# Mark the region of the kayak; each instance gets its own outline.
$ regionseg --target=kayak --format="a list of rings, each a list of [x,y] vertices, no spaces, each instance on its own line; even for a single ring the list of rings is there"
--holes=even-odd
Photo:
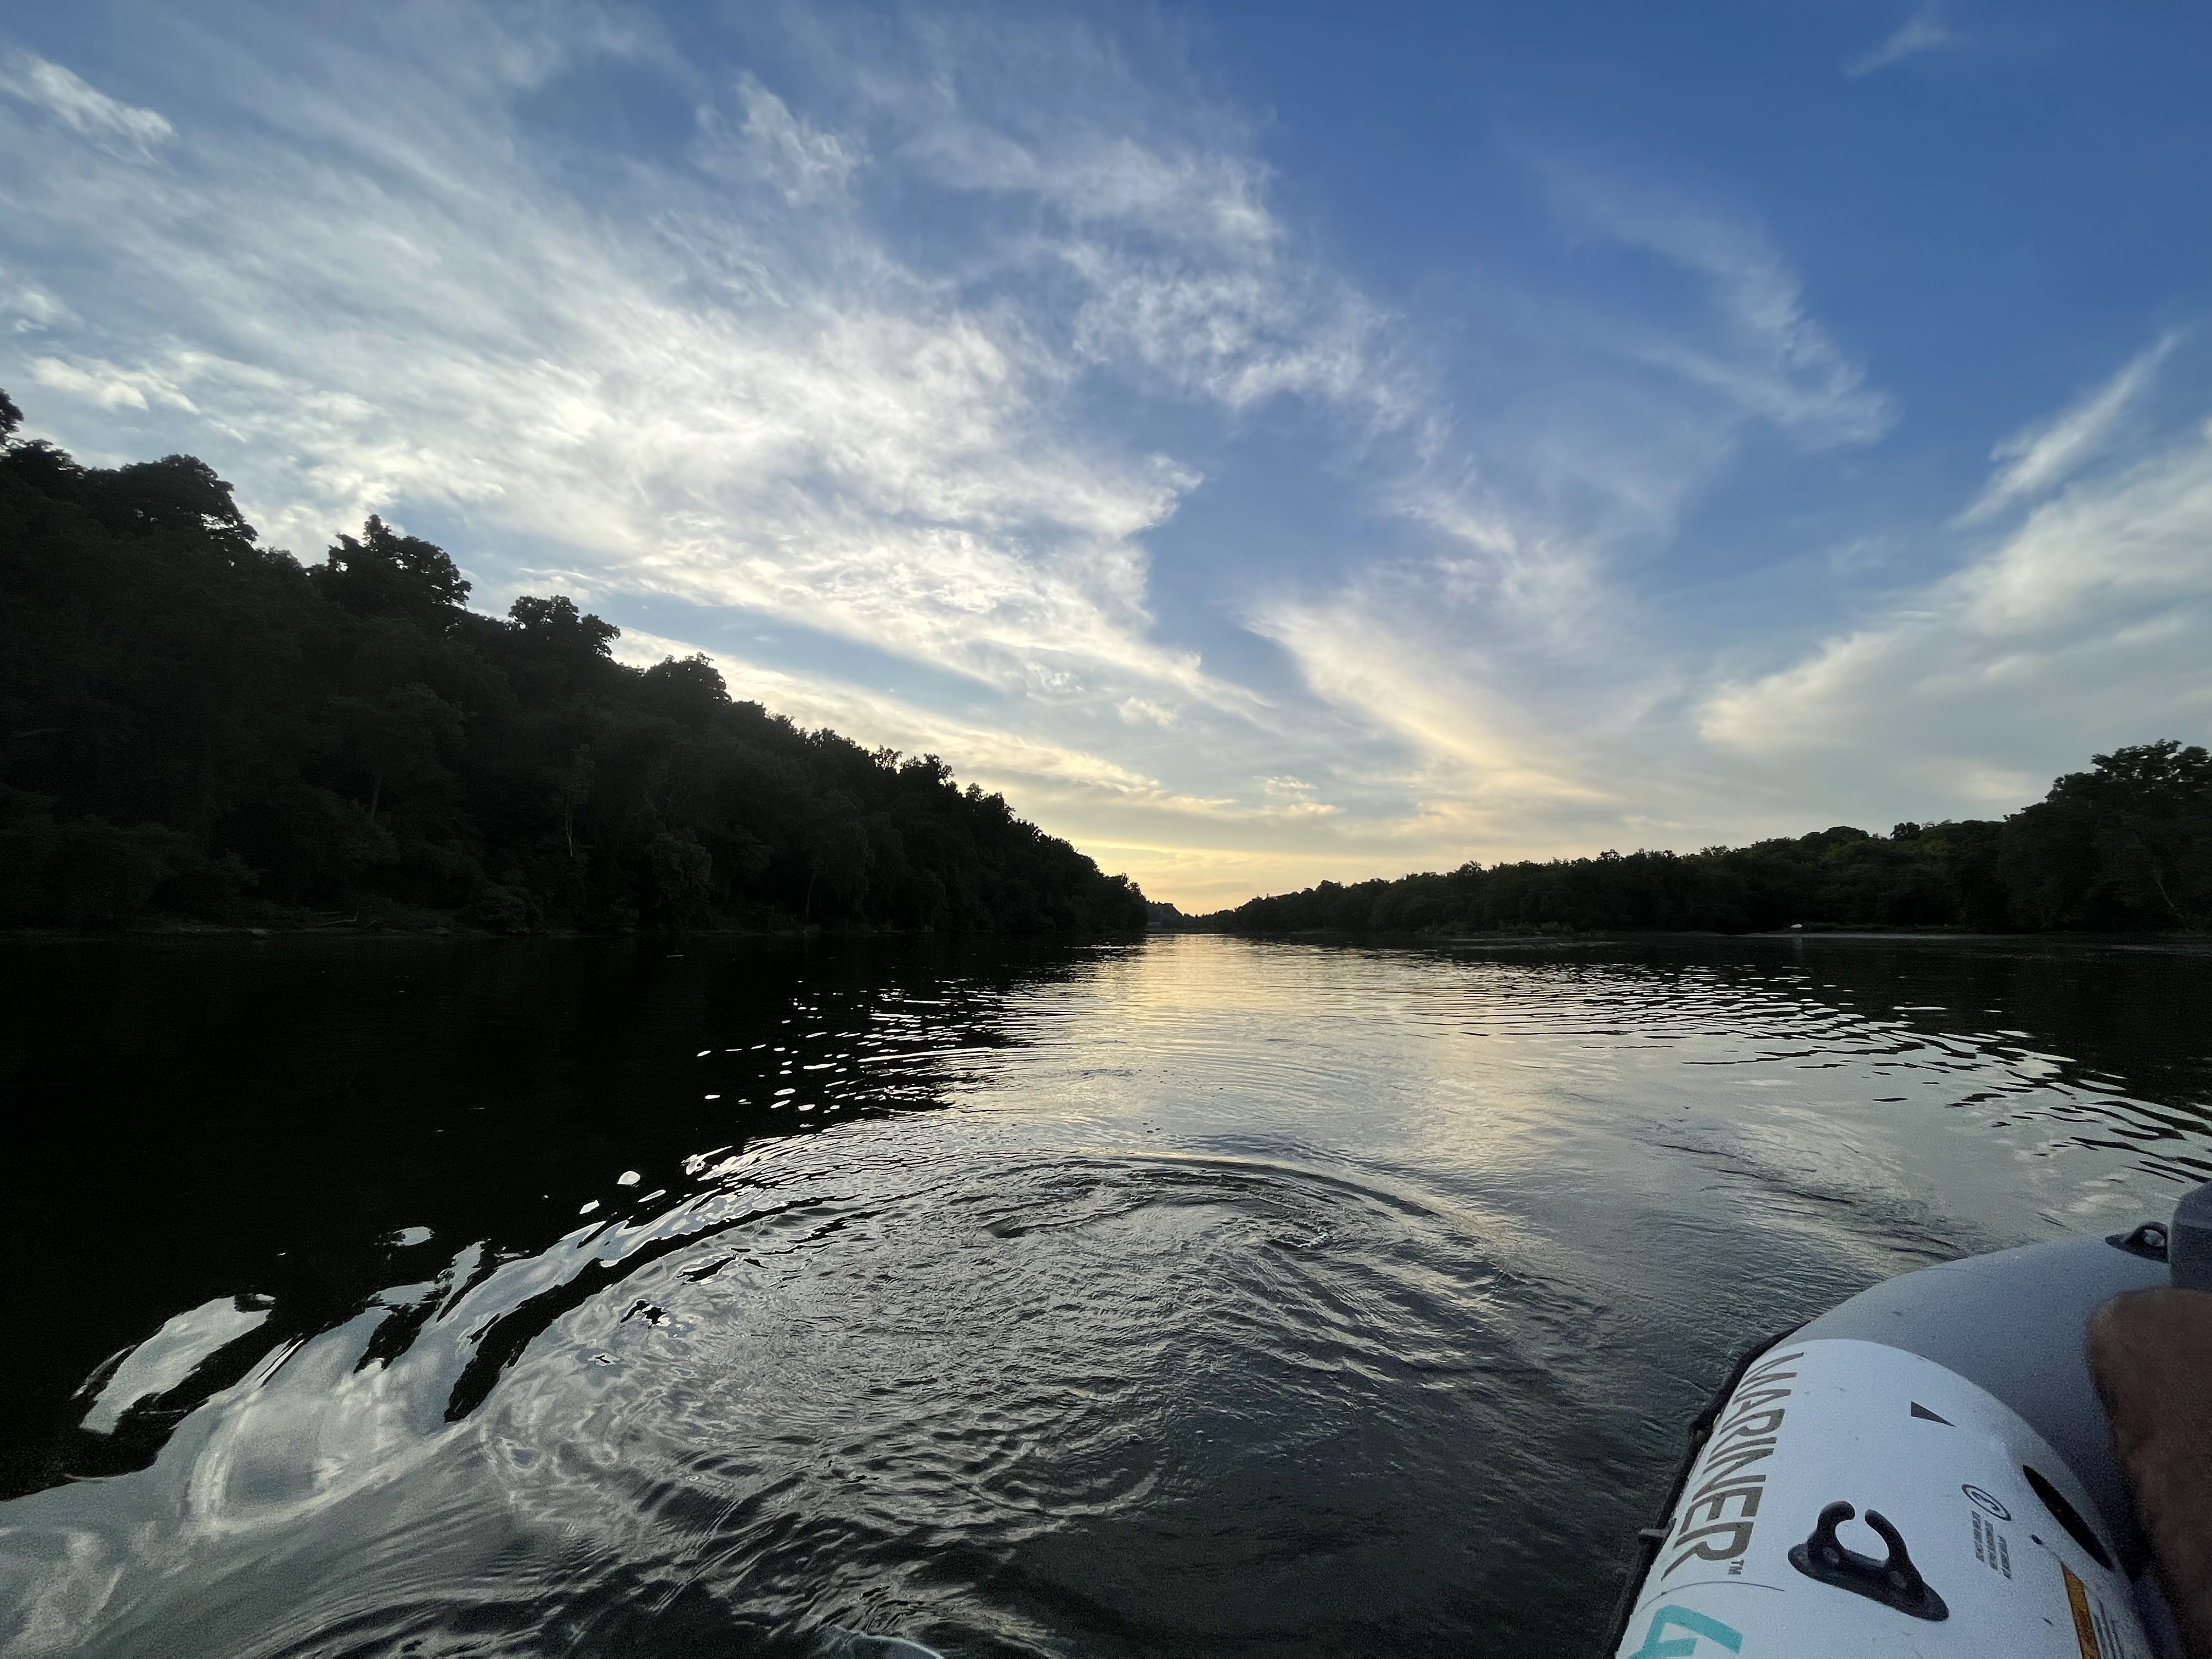
[[[1642,1532],[1603,1653],[1619,1659],[1825,1659],[1825,1656],[2008,1656],[2008,1659],[2182,1659],[2181,1640],[2156,1581],[2086,1354],[2089,1316],[2111,1296],[2170,1284],[2212,1290],[2212,1182],[2185,1197],[2172,1224],[2000,1251],[1918,1270],[1873,1286],[1798,1328],[1753,1345],[1691,1429],[1689,1448],[1659,1522]]]

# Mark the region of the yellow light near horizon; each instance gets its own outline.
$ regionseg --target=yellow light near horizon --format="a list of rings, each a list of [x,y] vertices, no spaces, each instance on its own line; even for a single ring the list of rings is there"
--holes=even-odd
[[[1149,900],[1170,902],[1187,914],[1202,914],[1235,906],[1259,895],[1299,890],[1323,880],[1358,881],[1377,876],[1395,877],[1414,868],[1431,867],[1413,854],[1368,851],[1310,852],[1165,846],[1086,837],[1077,832],[1063,832],[1105,871],[1126,874],[1137,882]]]

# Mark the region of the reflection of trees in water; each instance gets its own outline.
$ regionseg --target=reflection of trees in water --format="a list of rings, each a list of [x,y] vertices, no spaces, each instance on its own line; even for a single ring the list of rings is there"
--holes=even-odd
[[[1018,987],[1085,972],[1091,953],[1001,939],[770,941],[290,939],[16,945],[0,957],[0,997],[18,1016],[0,1042],[0,1069],[15,1103],[6,1196],[20,1235],[46,1246],[40,1269],[21,1275],[14,1313],[40,1334],[0,1376],[0,1494],[149,1460],[185,1413],[281,1344],[381,1308],[370,1357],[402,1349],[438,1299],[390,1304],[391,1287],[433,1277],[461,1250],[478,1273],[539,1253],[580,1225],[624,1224],[714,1188],[747,1147],[859,1119],[937,1109],[946,1090],[1014,1042],[1003,1009]],[[173,1315],[245,1291],[274,1304],[265,1322],[94,1437],[70,1428],[100,1391],[86,1376],[156,1334]]]

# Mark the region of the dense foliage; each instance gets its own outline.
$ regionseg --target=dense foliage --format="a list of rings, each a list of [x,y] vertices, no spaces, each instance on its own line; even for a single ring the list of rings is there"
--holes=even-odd
[[[637,671],[611,659],[616,629],[562,598],[518,599],[504,621],[465,609],[469,586],[444,551],[372,519],[313,568],[258,545],[222,479],[188,456],[108,470],[82,467],[52,446],[13,439],[21,415],[0,397],[0,921],[84,925],[166,913],[278,925],[342,917],[425,926],[455,918],[491,928],[822,925],[1082,933],[1144,927],[1145,900],[1133,884],[1014,816],[1002,798],[958,787],[937,757],[905,759],[735,702],[703,656]]]
[[[2093,769],[2058,778],[2046,799],[2002,820],[1899,824],[1884,838],[1850,827],[1687,854],[1648,852],[1457,869],[1262,897],[1204,920],[1203,925],[1250,934],[1329,930],[1382,933],[1662,929],[1740,931],[1805,926],[2128,929],[2212,927],[2212,756],[2168,739],[2093,757]]]

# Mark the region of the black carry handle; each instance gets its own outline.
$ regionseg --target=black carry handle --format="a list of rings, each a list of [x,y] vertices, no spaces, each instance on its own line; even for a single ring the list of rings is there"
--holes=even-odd
[[[1912,1617],[1935,1622],[1947,1620],[1949,1610],[1941,1596],[1921,1576],[1896,1528],[1879,1512],[1869,1510],[1864,1522],[1883,1540],[1887,1550],[1887,1559],[1878,1560],[1850,1549],[1838,1538],[1837,1527],[1856,1515],[1852,1504],[1838,1500],[1822,1509],[1812,1534],[1789,1552],[1790,1565],[1810,1577],[1878,1601]]]

